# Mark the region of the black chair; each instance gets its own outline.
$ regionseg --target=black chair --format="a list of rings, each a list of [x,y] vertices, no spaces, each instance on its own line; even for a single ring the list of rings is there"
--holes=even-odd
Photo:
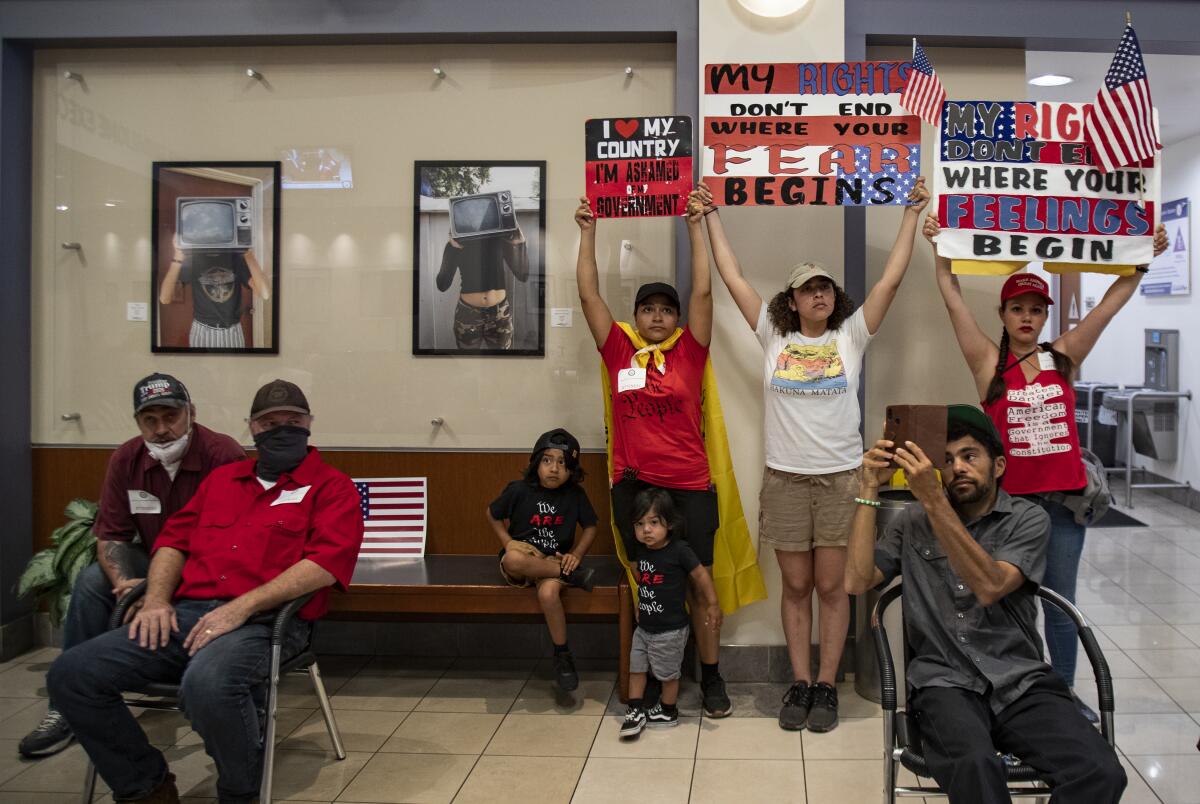
[[[898,583],[882,592],[872,612],[870,621],[880,670],[881,704],[883,711],[884,755],[884,781],[883,800],[885,804],[895,804],[897,797],[948,797],[939,786],[906,786],[898,784],[898,769],[901,765],[919,777],[932,778],[922,751],[919,732],[914,718],[905,710],[897,710],[897,679],[887,634],[883,624],[883,614],[888,605],[900,597],[902,584]],[[1094,672],[1098,695],[1101,733],[1107,742],[1115,748],[1114,725],[1114,696],[1111,676],[1107,663],[1090,627],[1079,610],[1070,602],[1054,591],[1039,587],[1036,595],[1060,609],[1073,623]],[[1005,763],[1010,796],[1047,796],[1049,788],[1041,782],[1034,768],[1018,761]],[[1032,787],[1014,787],[1015,783],[1037,783]],[[905,656],[907,661],[907,644],[905,640]]]
[[[337,760],[345,760],[346,754],[310,641],[297,655],[285,659],[282,655],[284,635],[290,622],[311,597],[311,593],[287,603],[277,611],[256,616],[249,622],[272,625],[269,676],[262,681],[266,684],[263,738],[263,772],[259,797],[260,804],[271,804],[276,731],[277,689],[281,676],[295,672],[308,674],[319,702]],[[144,688],[126,694],[126,704],[139,708],[172,711],[179,711],[179,684],[153,683]],[[119,601],[110,620],[110,628],[121,627],[128,607],[145,594],[146,585],[144,581]],[[91,804],[95,789],[97,770],[89,759],[87,766],[82,797],[83,804]],[[129,696],[152,696],[147,698]]]

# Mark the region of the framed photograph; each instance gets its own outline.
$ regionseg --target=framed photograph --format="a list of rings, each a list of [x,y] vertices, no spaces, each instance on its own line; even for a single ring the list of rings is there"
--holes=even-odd
[[[419,355],[471,355],[544,356],[544,309],[545,161],[419,161],[415,163],[413,353]]]
[[[279,306],[280,161],[259,162],[157,162],[153,163],[152,215],[151,350],[155,353],[278,354]]]

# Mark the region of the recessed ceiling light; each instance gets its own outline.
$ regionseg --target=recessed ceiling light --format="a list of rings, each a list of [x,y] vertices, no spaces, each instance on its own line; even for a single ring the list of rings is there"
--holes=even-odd
[[[759,16],[774,18],[784,17],[796,13],[808,5],[811,0],[739,0],[740,5],[750,12]]]
[[[1073,78],[1069,76],[1050,73],[1034,77],[1027,81],[1031,85],[1045,87],[1061,86],[1074,82]]]
[[[104,201],[104,206],[110,208],[116,207],[119,205],[119,201],[110,201]]]
[[[69,210],[69,206],[65,204],[59,204],[55,207],[58,212],[64,212]]]

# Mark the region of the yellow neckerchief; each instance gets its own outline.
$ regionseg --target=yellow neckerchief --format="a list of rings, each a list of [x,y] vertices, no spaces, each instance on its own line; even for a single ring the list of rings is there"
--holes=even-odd
[[[757,561],[757,556],[744,515],[732,463],[715,375],[710,357],[706,362],[702,382],[701,422],[711,481],[717,493],[720,524],[714,536],[713,581],[723,613],[729,614],[746,605],[767,598],[767,591]],[[601,363],[601,372],[607,440],[607,466],[611,483],[613,462],[612,441],[612,395],[607,368]],[[655,365],[665,372],[665,357],[662,353],[674,347],[684,331],[678,328],[672,336],[637,357],[641,365],[648,365],[650,353],[655,356]],[[635,607],[637,603],[636,576],[625,553],[623,540],[612,515],[614,539],[617,555],[629,576]],[[618,322],[619,327],[639,350],[650,346],[629,324]]]
[[[673,334],[660,343],[652,343],[644,339],[633,326],[624,322],[617,322],[617,326],[622,330],[636,349],[632,359],[641,368],[647,368],[651,355],[655,365],[660,374],[665,373],[666,360],[665,353],[674,347],[684,332],[681,328],[677,328]]]

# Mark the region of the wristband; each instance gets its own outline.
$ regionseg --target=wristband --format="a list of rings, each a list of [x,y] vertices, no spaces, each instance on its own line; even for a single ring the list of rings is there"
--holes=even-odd
[[[1135,267],[1135,271],[1143,274],[1148,273],[1149,269],[1149,265],[1139,265]]]
[[[859,497],[855,497],[854,501],[859,504],[875,508],[879,508],[881,505],[881,501],[877,500],[872,500]]]
[[[717,207],[713,207],[713,208],[703,213],[703,216],[707,216],[710,214],[719,212],[719,208]]]

